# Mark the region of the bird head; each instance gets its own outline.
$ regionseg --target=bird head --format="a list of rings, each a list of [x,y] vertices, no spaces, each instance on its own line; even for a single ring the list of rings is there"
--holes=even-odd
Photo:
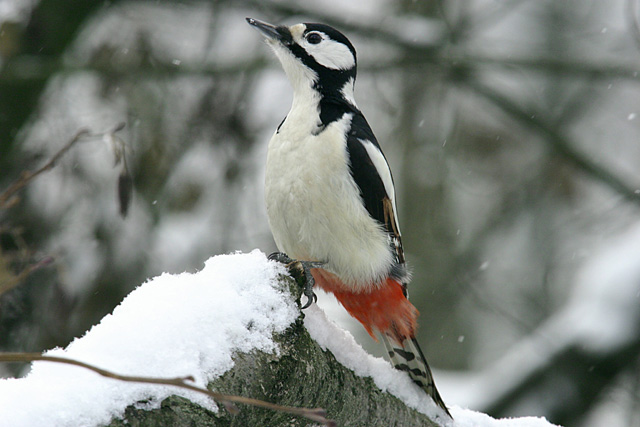
[[[280,61],[295,90],[303,90],[310,87],[320,92],[323,97],[340,98],[353,104],[353,87],[356,75],[356,52],[350,41],[339,31],[325,24],[309,23],[302,23],[290,26],[276,26],[251,18],[247,18],[247,22],[262,33]]]

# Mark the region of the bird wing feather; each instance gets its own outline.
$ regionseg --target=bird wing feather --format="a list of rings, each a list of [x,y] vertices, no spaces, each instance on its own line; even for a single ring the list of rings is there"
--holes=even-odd
[[[358,112],[352,119],[351,128],[347,136],[347,148],[349,156],[351,174],[358,187],[366,209],[373,218],[383,225],[390,237],[390,242],[398,263],[405,264],[400,231],[397,218],[392,175],[389,166],[376,138],[363,115]]]

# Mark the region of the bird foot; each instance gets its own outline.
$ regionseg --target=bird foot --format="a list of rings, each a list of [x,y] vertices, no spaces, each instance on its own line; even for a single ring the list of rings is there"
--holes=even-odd
[[[307,301],[302,309],[308,308],[312,303],[317,301],[317,296],[313,291],[313,287],[315,284],[315,280],[310,271],[311,268],[320,268],[324,266],[326,262],[312,261],[305,261],[293,259],[283,252],[274,252],[268,256],[268,259],[277,261],[285,265],[298,284],[303,288],[303,294],[307,297]]]

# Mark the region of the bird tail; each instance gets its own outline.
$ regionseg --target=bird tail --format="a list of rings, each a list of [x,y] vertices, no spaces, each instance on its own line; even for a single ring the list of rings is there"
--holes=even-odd
[[[326,291],[333,293],[349,314],[358,320],[372,337],[376,339],[374,332],[378,332],[386,348],[392,363],[396,369],[407,372],[413,381],[421,387],[447,415],[451,416],[436,388],[431,371],[414,335],[417,324],[418,311],[406,298],[403,285],[393,278],[388,278],[381,286],[377,287],[370,292],[353,292],[335,275],[323,269],[316,268],[311,271],[317,285]]]
[[[436,404],[444,410],[447,415],[451,416],[436,387],[430,368],[422,351],[416,339],[413,337],[404,339],[401,345],[391,341],[389,337],[385,334],[380,334],[383,342],[386,348],[390,359],[394,367],[399,370],[407,372],[412,380],[426,392],[433,400]]]

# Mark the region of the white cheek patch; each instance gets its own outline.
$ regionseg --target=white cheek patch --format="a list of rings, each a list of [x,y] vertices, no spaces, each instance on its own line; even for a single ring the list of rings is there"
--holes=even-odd
[[[289,30],[295,43],[299,45],[321,65],[327,68],[335,70],[347,70],[353,68],[356,63],[354,56],[350,49],[342,43],[329,39],[326,35],[319,32],[324,39],[318,44],[312,44],[307,41],[304,36],[307,28],[305,24],[297,24],[289,27]]]
[[[353,68],[355,65],[355,59],[351,51],[346,45],[330,39],[325,39],[320,43],[315,45],[311,44],[304,40],[302,45],[309,54],[321,65],[327,68],[337,70],[347,70]]]

